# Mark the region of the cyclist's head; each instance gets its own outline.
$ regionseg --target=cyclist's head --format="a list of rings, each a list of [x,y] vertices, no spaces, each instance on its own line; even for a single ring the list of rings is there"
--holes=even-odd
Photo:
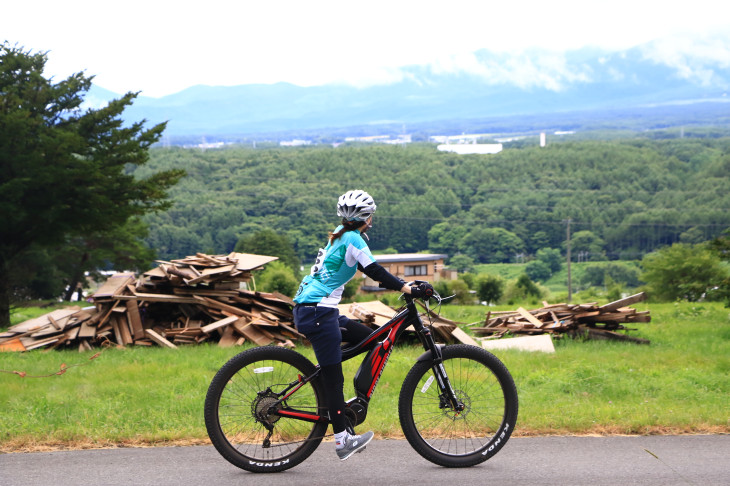
[[[337,214],[346,221],[355,222],[364,222],[368,220],[376,210],[376,205],[373,199],[367,192],[360,190],[351,190],[339,197],[337,207]]]

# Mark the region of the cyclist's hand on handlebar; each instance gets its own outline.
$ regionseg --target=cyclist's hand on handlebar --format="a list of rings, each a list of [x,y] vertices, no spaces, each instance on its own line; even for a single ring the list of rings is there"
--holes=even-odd
[[[412,285],[410,288],[411,292],[411,296],[415,298],[420,298],[426,300],[433,296],[434,292],[433,286],[427,282],[421,282],[416,285]]]

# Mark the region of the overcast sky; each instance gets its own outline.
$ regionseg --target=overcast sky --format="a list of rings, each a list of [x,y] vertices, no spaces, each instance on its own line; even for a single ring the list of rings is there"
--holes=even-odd
[[[399,67],[410,65],[432,65],[444,70],[467,69],[474,64],[473,52],[482,49],[518,55],[530,49],[544,49],[557,53],[588,46],[618,51],[663,38],[656,51],[670,62],[683,55],[700,55],[725,63],[730,69],[730,42],[704,41],[709,35],[730,33],[730,3],[722,0],[663,1],[647,0],[539,0],[504,0],[497,2],[486,0],[369,0],[365,1],[327,0],[246,0],[230,1],[106,0],[37,0],[7,2],[0,11],[0,39],[37,51],[49,51],[46,75],[59,80],[79,70],[95,76],[95,84],[115,92],[142,91],[142,96],[164,96],[198,84],[223,86],[284,81],[304,86],[338,82],[363,85],[399,80]]]

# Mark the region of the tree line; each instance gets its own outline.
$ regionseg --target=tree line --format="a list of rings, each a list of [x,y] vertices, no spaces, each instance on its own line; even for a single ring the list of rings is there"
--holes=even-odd
[[[429,144],[252,149],[240,147],[206,151],[176,148],[152,148],[149,163],[136,169],[134,175],[145,178],[156,171],[184,169],[188,175],[169,191],[173,203],[170,210],[145,216],[151,232],[146,240],[161,258],[175,258],[199,251],[230,252],[239,241],[267,228],[286,236],[300,261],[310,262],[327,234],[337,223],[335,203],[338,196],[350,188],[363,188],[373,195],[378,206],[369,244],[374,251],[418,252],[428,251],[463,257],[474,263],[529,261],[542,249],[556,249],[565,255],[569,221],[573,261],[636,260],[657,249],[678,242],[693,244],[713,239],[730,226],[730,193],[727,189],[730,170],[730,139],[705,139],[589,141],[555,143],[545,147],[509,148],[496,155],[458,155],[439,151]]]

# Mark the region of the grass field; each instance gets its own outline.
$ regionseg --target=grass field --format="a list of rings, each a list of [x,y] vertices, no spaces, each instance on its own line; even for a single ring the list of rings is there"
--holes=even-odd
[[[693,304],[636,304],[637,310],[651,310],[652,323],[636,325],[630,335],[651,340],[650,345],[600,341],[556,340],[556,354],[496,351],[515,377],[520,399],[520,412],[515,435],[582,434],[730,433],[730,311],[719,303]],[[0,424],[0,452],[78,447],[197,443],[207,443],[202,411],[208,384],[219,367],[241,349],[202,345],[174,350],[138,347],[105,350],[91,361],[94,352],[34,351],[23,353],[0,353]],[[398,345],[372,399],[368,417],[360,430],[373,429],[379,437],[401,437],[397,416],[397,400],[401,382],[421,350],[407,345]],[[484,319],[485,306],[444,306],[443,316],[467,323]],[[351,380],[359,363],[353,360],[345,363],[346,398],[352,395]],[[57,373],[64,364],[68,367],[66,373],[37,379],[30,376]],[[299,347],[300,352],[313,359],[310,348]],[[26,378],[7,372],[27,372]]]

